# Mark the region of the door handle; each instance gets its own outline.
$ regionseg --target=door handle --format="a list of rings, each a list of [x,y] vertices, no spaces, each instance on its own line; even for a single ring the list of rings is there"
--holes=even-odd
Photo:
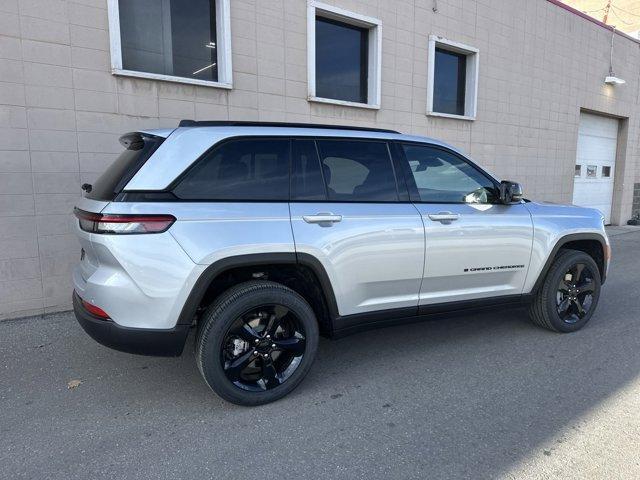
[[[439,212],[436,214],[428,214],[429,219],[433,221],[437,221],[444,224],[448,224],[460,218],[460,214],[449,212]]]
[[[314,215],[305,215],[302,217],[305,222],[312,224],[330,224],[340,222],[342,219],[342,215],[339,215],[331,213],[318,213]]]

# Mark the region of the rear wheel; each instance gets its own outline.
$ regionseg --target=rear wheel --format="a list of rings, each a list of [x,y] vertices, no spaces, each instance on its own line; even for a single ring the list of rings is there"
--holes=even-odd
[[[599,270],[593,258],[584,252],[566,249],[559,252],[548,273],[530,308],[530,317],[535,324],[557,332],[572,332],[580,329],[589,321],[595,310],[600,295],[601,281]]]
[[[252,281],[235,286],[221,295],[205,312],[196,344],[196,357],[199,369],[210,388],[225,400],[242,405],[259,405],[279,399],[293,390],[302,380],[310,368],[316,353],[319,333],[317,323],[313,310],[299,294],[281,284],[267,281]]]

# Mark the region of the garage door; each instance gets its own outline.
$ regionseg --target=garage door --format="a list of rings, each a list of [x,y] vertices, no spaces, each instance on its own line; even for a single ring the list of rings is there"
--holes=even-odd
[[[618,120],[607,117],[581,112],[580,119],[575,170],[573,201],[575,205],[595,208],[601,211],[605,217],[605,223],[610,223],[611,208],[613,195],[613,185],[618,129]]]

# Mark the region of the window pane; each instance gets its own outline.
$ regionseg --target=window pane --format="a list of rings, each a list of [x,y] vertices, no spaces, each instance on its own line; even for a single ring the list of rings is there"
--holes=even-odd
[[[149,136],[142,134],[132,134],[128,136],[130,141],[129,145],[92,185],[91,191],[86,194],[86,198],[104,201],[112,201],[122,190],[135,174],[157,149],[164,140],[163,138],[154,136]]]
[[[291,200],[326,200],[326,193],[321,172],[315,144],[314,140],[293,140],[292,149],[292,165]]]
[[[435,56],[433,106],[434,111],[442,113],[461,115],[465,115],[466,60],[467,60],[465,55],[437,48],[435,48]]]
[[[577,164],[576,166],[575,164],[575,169],[574,176],[576,177],[580,177],[581,175],[581,165]]]
[[[494,203],[498,197],[498,193],[493,182],[471,165],[458,157],[445,151],[431,147],[404,144],[403,148],[416,184],[421,201],[435,203]]]
[[[218,81],[217,67],[215,9],[215,0],[119,0],[119,6],[123,69],[169,75],[203,80]]]
[[[596,178],[597,176],[597,166],[595,165],[587,165],[586,177],[589,178]]]
[[[203,158],[188,173],[174,191],[176,196],[183,199],[212,200],[247,200],[270,201],[286,201],[289,197],[289,164],[288,159],[289,139],[244,139],[226,142]]]
[[[609,178],[611,175],[611,167],[609,166],[603,166],[602,169],[602,177],[607,178]]]
[[[316,18],[316,95],[319,97],[363,103],[367,103],[368,38],[368,30],[350,25],[323,18]]]
[[[327,140],[320,140],[317,142],[320,153],[324,179],[326,183],[329,200],[349,202],[362,201],[397,201],[398,199],[394,174],[386,143],[382,142]]]

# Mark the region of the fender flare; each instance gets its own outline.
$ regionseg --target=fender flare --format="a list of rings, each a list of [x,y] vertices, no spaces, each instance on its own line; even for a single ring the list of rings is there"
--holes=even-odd
[[[183,306],[177,322],[178,325],[191,325],[197,309],[213,280],[219,275],[226,271],[234,268],[275,264],[298,264],[308,267],[316,276],[324,294],[330,317],[331,323],[338,315],[338,309],[332,286],[324,266],[317,258],[310,254],[290,252],[272,252],[268,253],[261,253],[230,256],[219,260],[209,265],[200,275],[196,281]]]
[[[576,233],[563,236],[556,242],[547,259],[530,293],[535,294],[540,289],[553,262],[559,250],[565,245],[570,242],[582,240],[595,240],[600,242],[603,252],[603,257],[606,253],[607,243],[603,235],[596,233]],[[603,268],[601,272],[601,284],[605,284],[606,274],[606,265],[603,265]]]

